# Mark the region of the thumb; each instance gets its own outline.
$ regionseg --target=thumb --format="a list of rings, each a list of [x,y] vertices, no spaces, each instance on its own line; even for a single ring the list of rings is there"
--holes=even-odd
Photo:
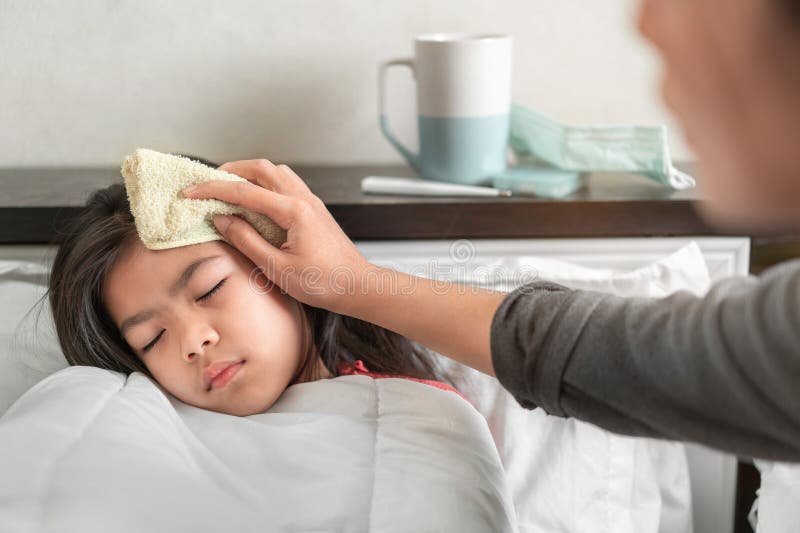
[[[231,215],[217,215],[213,217],[213,222],[217,230],[228,243],[248,257],[256,266],[260,268],[269,280],[279,285],[278,281],[281,277],[281,274],[288,264],[288,258],[286,253],[272,245],[261,236],[253,226],[239,216]]]

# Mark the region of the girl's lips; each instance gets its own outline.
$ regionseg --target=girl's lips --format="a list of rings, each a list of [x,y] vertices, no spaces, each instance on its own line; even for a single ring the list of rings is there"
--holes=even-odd
[[[209,384],[209,390],[221,388],[227,385],[235,376],[243,365],[245,361],[240,361],[228,365],[211,380]]]

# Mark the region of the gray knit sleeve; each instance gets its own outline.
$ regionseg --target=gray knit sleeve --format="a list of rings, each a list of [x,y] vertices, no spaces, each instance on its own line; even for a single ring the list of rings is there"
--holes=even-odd
[[[540,407],[551,414],[579,418],[618,433],[698,442],[743,456],[800,461],[800,260],[771,268],[760,277],[731,278],[714,286],[703,298],[683,291],[664,298],[625,298],[592,291],[572,290],[552,282],[538,281],[522,286],[507,295],[494,315],[491,327],[491,351],[496,376],[524,408]]]

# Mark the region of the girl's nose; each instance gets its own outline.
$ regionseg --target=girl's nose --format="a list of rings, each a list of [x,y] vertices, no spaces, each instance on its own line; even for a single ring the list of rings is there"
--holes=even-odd
[[[199,356],[203,355],[208,348],[216,344],[219,340],[219,336],[215,329],[207,325],[199,330],[195,328],[194,332],[188,331],[185,347],[182,352],[184,360],[188,362],[194,362]]]

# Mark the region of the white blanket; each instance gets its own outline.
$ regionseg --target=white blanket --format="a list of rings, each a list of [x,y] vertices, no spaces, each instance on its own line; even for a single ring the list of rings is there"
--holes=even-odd
[[[459,532],[516,531],[515,515],[504,472],[485,420],[471,405],[454,393],[406,380],[347,376],[290,387],[268,413],[240,418],[194,408],[172,398],[142,374],[124,375],[88,367],[71,367],[44,379],[15,403],[0,420],[0,525],[8,531],[122,532],[167,531],[171,532],[360,531],[455,531]]]

